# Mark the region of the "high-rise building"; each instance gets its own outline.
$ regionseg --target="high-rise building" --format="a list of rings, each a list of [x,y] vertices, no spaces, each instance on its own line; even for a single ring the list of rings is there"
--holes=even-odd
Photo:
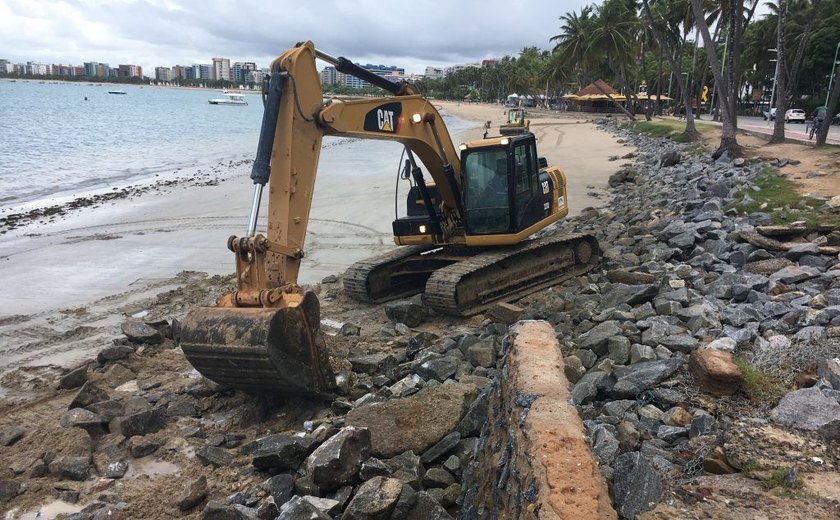
[[[231,81],[230,61],[229,59],[220,57],[214,57],[212,60],[213,69],[211,79],[216,80],[224,80]]]
[[[122,77],[143,77],[142,67],[138,65],[128,64],[120,64],[117,69],[117,76]]]
[[[155,68],[155,77],[157,81],[168,82],[172,80],[172,70],[168,67],[164,67],[160,66]]]
[[[320,80],[322,85],[333,85],[337,83],[338,79],[338,72],[334,66],[327,66],[320,72]]]
[[[194,70],[194,79],[210,80],[212,75],[213,69],[212,65],[208,64],[197,64],[193,66]]]
[[[97,62],[85,62],[84,65],[85,71],[85,75],[93,77],[97,76],[97,70],[100,64]]]
[[[187,72],[188,68],[180,65],[176,65],[171,68],[171,76],[172,80],[187,79]]]
[[[258,70],[249,71],[245,77],[245,81],[249,83],[253,83],[258,86],[262,84],[264,76],[263,72]]]
[[[257,69],[255,62],[235,62],[231,67],[231,81],[239,83],[246,82],[248,73]]]
[[[108,63],[99,63],[96,67],[96,71],[95,76],[104,78],[111,77],[111,72],[112,70]]]
[[[360,65],[363,68],[387,79],[393,82],[397,82],[405,73],[404,68],[393,66],[376,65],[370,64]],[[358,89],[370,87],[371,85],[365,81],[348,74],[337,73],[336,77],[337,83],[341,84],[348,87]]]
[[[32,75],[48,75],[48,65],[38,62],[34,62],[30,61],[25,64],[25,73]]]
[[[9,60],[5,59],[0,59],[0,73],[12,73],[14,69],[12,64]]]

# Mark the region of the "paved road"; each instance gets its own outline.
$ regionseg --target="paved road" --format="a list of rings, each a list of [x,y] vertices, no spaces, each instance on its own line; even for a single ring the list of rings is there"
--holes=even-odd
[[[765,133],[769,135],[773,133],[773,126],[776,122],[766,121],[761,117],[752,117],[738,116],[738,125],[739,129]],[[808,125],[799,123],[785,124],[785,131],[786,137],[806,141],[808,141],[808,136],[805,131]],[[830,129],[827,142],[831,144],[840,144],[840,125],[833,125]],[[704,115],[701,121],[705,122],[709,122],[708,116]]]

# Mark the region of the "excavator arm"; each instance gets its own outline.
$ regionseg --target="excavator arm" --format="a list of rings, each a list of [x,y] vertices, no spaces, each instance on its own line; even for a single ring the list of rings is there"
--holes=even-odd
[[[405,145],[413,162],[414,155],[425,165],[441,198],[429,214],[436,219],[442,242],[454,234],[462,217],[460,160],[438,110],[406,85],[394,84],[341,58],[335,58],[317,51],[309,41],[286,51],[271,64],[271,73],[257,153],[251,176],[254,181],[253,202],[245,235],[229,237],[228,246],[236,256],[237,289],[221,298],[216,307],[192,309],[181,325],[181,346],[190,362],[203,374],[218,383],[250,391],[329,395],[334,382],[319,327],[320,318],[318,298],[297,286],[323,135],[330,135],[398,141]],[[325,102],[315,64],[316,56],[335,65],[339,71],[352,74],[392,92],[393,97]],[[268,199],[267,234],[256,234],[256,223],[265,188]]]

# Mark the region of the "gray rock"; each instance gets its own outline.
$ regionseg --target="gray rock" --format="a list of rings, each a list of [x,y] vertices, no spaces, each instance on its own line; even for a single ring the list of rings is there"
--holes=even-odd
[[[715,420],[713,416],[708,414],[700,414],[692,419],[689,428],[689,438],[693,439],[693,438],[710,433],[712,430]]]
[[[67,409],[84,408],[95,403],[108,400],[109,396],[106,391],[89,381],[86,381],[69,405]]]
[[[681,156],[679,152],[675,150],[670,150],[660,155],[659,162],[660,167],[672,167],[681,162]]]
[[[495,347],[493,342],[484,342],[468,347],[466,357],[472,366],[490,368],[495,366],[496,358],[496,354]]]
[[[416,494],[416,501],[414,506],[409,513],[405,520],[452,520],[452,518],[446,511],[429,493],[421,491]]]
[[[100,429],[104,421],[100,416],[88,410],[80,408],[76,408],[70,410],[62,415],[60,419],[60,424],[63,428],[80,427],[90,432],[89,428],[94,427]]]
[[[609,360],[610,359],[618,364],[626,364],[630,356],[630,350],[631,344],[630,340],[623,336],[614,336],[609,338],[607,343]]]
[[[402,323],[410,327],[417,327],[425,320],[425,312],[422,306],[409,300],[387,303],[385,307],[386,316],[395,323]]]
[[[20,482],[14,480],[0,479],[0,503],[4,503],[9,501],[17,496],[20,491],[21,486]]]
[[[278,508],[290,500],[294,493],[294,478],[288,474],[280,474],[272,477],[264,482],[262,486],[274,501]]]
[[[818,377],[826,380],[834,390],[840,390],[840,357],[837,358],[827,359],[818,365]]]
[[[661,425],[657,431],[657,438],[667,443],[672,444],[683,438],[688,437],[689,433],[688,429],[684,427]]]
[[[391,469],[380,460],[374,457],[371,457],[364,462],[363,462],[360,470],[359,475],[362,480],[369,480],[378,476],[390,476]]]
[[[87,366],[85,365],[72,370],[62,376],[59,380],[59,389],[72,389],[80,387],[87,381]]]
[[[817,387],[811,387],[790,392],[784,396],[776,407],[771,411],[770,416],[772,420],[780,424],[802,430],[813,431],[831,440],[840,439],[840,404],[825,396]]]
[[[369,458],[371,447],[371,437],[369,429],[350,426],[343,428],[335,435],[328,439],[308,456],[306,460],[306,472],[311,478],[314,484],[325,490],[335,489],[359,473],[362,463]]]
[[[136,436],[128,439],[127,446],[132,457],[139,458],[150,455],[160,448],[160,444],[157,439],[140,436]]]
[[[166,416],[165,409],[160,408],[141,412],[117,418],[111,421],[111,431],[121,434],[127,438],[137,435],[141,436],[156,432],[164,428],[166,423]]]
[[[630,408],[637,403],[633,400],[616,400],[604,403],[602,411],[605,415],[621,418]]]
[[[599,427],[594,432],[592,436],[592,451],[598,458],[601,465],[610,465],[613,461],[618,453],[619,449],[619,442],[611,432],[604,427]]]
[[[594,400],[598,393],[599,389],[604,387],[605,383],[610,377],[607,373],[599,371],[593,371],[586,374],[573,386],[571,393],[572,402],[578,405],[586,404]]]
[[[156,344],[161,343],[164,339],[159,330],[137,319],[129,319],[121,324],[121,330],[128,340],[135,343]]]
[[[128,470],[129,465],[127,461],[123,460],[117,460],[112,462],[108,463],[102,476],[106,478],[111,478],[115,479],[122,478]]]
[[[416,490],[423,488],[421,484],[423,475],[425,471],[419,457],[409,450],[390,459],[384,461],[391,471],[392,477],[397,479]]]
[[[300,496],[295,496],[280,507],[280,514],[273,520],[331,520],[331,517],[321,511],[310,502]]]
[[[813,267],[803,267],[794,265],[780,269],[769,276],[769,280],[780,282],[787,285],[799,283],[819,276],[820,270]]]
[[[341,504],[336,499],[324,498],[310,495],[306,495],[302,498],[310,503],[321,512],[332,518],[333,518],[341,511]]]
[[[827,332],[825,327],[817,326],[809,326],[801,329],[791,338],[795,341],[810,343],[819,343],[825,341],[827,337]]]
[[[22,427],[18,425],[9,425],[0,429],[0,446],[12,446],[26,435],[26,430]]]
[[[134,353],[134,349],[132,347],[125,345],[115,345],[102,349],[97,355],[97,361],[103,365],[111,361],[115,361],[127,358],[129,355]]]
[[[456,482],[451,473],[445,469],[440,467],[433,467],[426,471],[423,478],[423,484],[426,489],[433,488],[446,488]]]
[[[394,510],[402,492],[403,484],[397,479],[387,478],[379,476],[367,481],[360,486],[344,512],[341,520],[387,520]]]
[[[204,466],[211,465],[214,467],[227,467],[232,465],[235,457],[223,449],[215,446],[206,445],[195,451],[196,457]]]
[[[245,454],[253,456],[253,465],[257,468],[261,469],[296,470],[304,460],[316,447],[315,441],[309,437],[302,437],[278,434],[274,434],[256,440],[253,444],[242,448]]]
[[[681,367],[683,363],[682,359],[676,358],[666,359],[639,363],[625,367],[619,367],[614,372],[616,382],[612,390],[613,394],[620,397],[634,397],[642,391],[650,388],[669,377]],[[572,394],[574,395],[574,388]]]
[[[798,244],[792,247],[785,253],[785,257],[791,260],[796,261],[804,255],[817,255],[820,253],[819,248],[815,243],[808,243]]]
[[[639,344],[632,344],[630,351],[630,363],[633,364],[646,361],[653,361],[657,359],[656,353],[651,346]]]
[[[49,463],[49,469],[50,473],[61,478],[78,481],[83,481],[87,479],[91,466],[91,461],[90,457],[76,457],[62,456]]]
[[[461,434],[456,431],[447,435],[421,455],[421,462],[426,465],[435,461],[457,446],[461,438]]]
[[[604,308],[613,307],[617,307],[622,304],[626,304],[631,306],[644,303],[652,300],[658,294],[658,286],[653,284],[647,285],[634,285],[614,284],[610,291],[603,296],[602,303]]]
[[[463,437],[476,437],[481,434],[481,430],[487,421],[489,397],[489,391],[486,390],[479,393],[477,397],[469,406],[462,419],[460,420],[456,430]]]
[[[622,518],[635,518],[640,513],[654,508],[661,496],[662,490],[661,481],[655,470],[644,456],[639,452],[628,452],[617,457],[613,465],[614,475],[612,488],[616,510]]]
[[[380,352],[362,356],[349,358],[348,360],[351,364],[354,372],[373,375],[378,374],[382,374],[391,379],[395,379],[397,375],[399,362],[394,355],[387,353]]]
[[[602,356],[606,354],[608,349],[608,340],[612,337],[621,335],[621,329],[617,321],[606,321],[597,325],[580,336],[577,341],[579,348],[595,352],[598,356]]]
[[[433,379],[442,382],[453,376],[457,370],[461,360],[448,356],[436,359],[432,359],[419,364],[414,370],[419,376],[428,381]]]

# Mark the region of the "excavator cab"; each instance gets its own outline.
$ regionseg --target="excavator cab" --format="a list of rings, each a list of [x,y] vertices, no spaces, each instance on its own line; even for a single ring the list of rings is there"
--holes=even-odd
[[[540,162],[537,157],[535,138],[530,132],[519,135],[492,140],[484,140],[463,145],[461,161],[464,180],[464,208],[466,232],[470,235],[514,234],[528,228],[551,214],[555,179],[540,168]]]

